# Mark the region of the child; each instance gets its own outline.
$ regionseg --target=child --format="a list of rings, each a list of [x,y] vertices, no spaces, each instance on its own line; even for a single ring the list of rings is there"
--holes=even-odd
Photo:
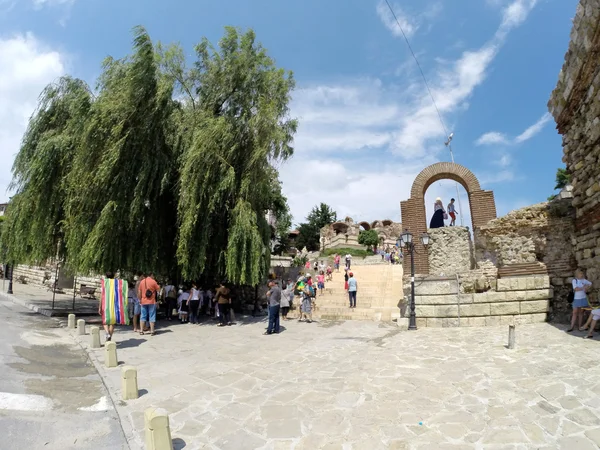
[[[325,278],[324,271],[321,270],[318,276],[317,277],[317,285],[321,295],[323,294],[323,292],[325,284]]]
[[[189,291],[184,287],[177,300],[179,308],[179,319],[181,323],[187,323],[188,317],[189,306],[188,302],[190,295]]]
[[[329,264],[327,267],[326,275],[327,273],[327,281],[329,282],[333,280],[332,273],[332,268]]]
[[[458,213],[456,212],[454,202],[455,204],[455,200],[456,199],[452,198],[447,208],[448,213],[452,220],[451,221],[450,226],[455,226],[456,216]]]
[[[345,281],[344,290],[348,291],[348,282],[349,278],[348,273],[348,268],[346,268],[344,277]]]
[[[589,306],[587,297],[587,293],[590,288],[592,283],[584,278],[583,270],[578,269],[575,274],[576,278],[572,279],[572,285],[574,293],[574,299],[572,305],[573,310],[572,317],[571,326],[566,332],[572,332],[577,324],[580,329],[583,315],[583,309]]]

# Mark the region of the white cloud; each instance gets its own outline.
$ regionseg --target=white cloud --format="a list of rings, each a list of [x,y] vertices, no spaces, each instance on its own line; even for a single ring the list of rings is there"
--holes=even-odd
[[[522,143],[532,138],[540,132],[541,132],[544,127],[552,118],[549,113],[545,113],[539,120],[513,139],[508,137],[503,133],[494,131],[485,133],[476,140],[475,144],[479,146],[484,145],[514,145]]]
[[[387,84],[375,79],[360,79],[332,85],[313,85],[296,91],[292,105],[292,113],[300,119],[300,126],[295,141],[295,158],[281,167],[280,171],[295,223],[301,222],[314,205],[323,202],[330,204],[342,218],[348,214],[356,220],[400,219],[399,201],[410,198],[410,189],[416,175],[426,166],[437,161],[441,151],[445,152],[444,142],[446,138],[435,109],[421,79],[414,77],[405,84]],[[499,27],[488,42],[478,49],[466,51],[454,62],[440,63],[438,72],[428,76],[430,86],[441,113],[447,122],[450,115],[468,107],[468,100],[483,81],[489,68],[510,30],[522,22],[535,3],[531,1],[513,0],[510,6],[504,9]],[[431,191],[448,200],[456,194],[451,181],[452,192],[443,182],[430,187],[427,194]],[[512,176],[509,168],[502,170],[502,178],[507,179]],[[406,19],[415,32],[419,22]],[[381,18],[384,11],[380,2],[377,8]],[[394,32],[393,28],[382,16],[383,23]]]
[[[419,27],[418,23],[412,18],[406,15],[398,5],[392,5],[393,10],[396,17],[395,18],[384,0],[381,0],[377,5],[377,13],[380,19],[387,28],[396,36],[402,36],[402,30],[408,39],[413,36]],[[399,22],[395,22],[397,18]]]
[[[508,141],[507,137],[503,133],[495,132],[489,132],[484,134],[476,141],[476,145],[481,145],[502,144],[506,144]]]
[[[515,143],[521,143],[530,139],[539,133],[544,127],[552,118],[550,113],[545,113],[537,122],[528,128],[521,134],[515,138]]]
[[[46,6],[52,7],[55,6],[70,6],[75,3],[75,0],[33,0],[34,7],[38,8],[42,8]]]
[[[27,126],[28,120],[36,106],[38,97],[43,88],[65,72],[64,59],[60,53],[48,49],[31,34],[27,33],[0,40],[0,100],[0,155],[0,159],[4,162],[0,166],[0,200],[6,200],[8,196],[6,190],[11,178],[10,173],[12,162],[19,149],[22,136]]]

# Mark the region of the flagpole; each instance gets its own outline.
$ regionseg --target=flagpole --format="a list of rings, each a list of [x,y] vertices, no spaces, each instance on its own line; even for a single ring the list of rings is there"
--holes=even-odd
[[[460,214],[459,212],[461,226],[464,226],[463,217],[463,212],[461,204],[460,196],[458,186],[458,182],[455,181],[455,185],[458,203],[458,208],[459,206]],[[446,140],[445,144],[448,148],[450,152],[451,157],[451,161],[453,164],[455,163],[452,148],[450,144],[453,138],[453,133],[451,133],[448,137],[447,142]]]

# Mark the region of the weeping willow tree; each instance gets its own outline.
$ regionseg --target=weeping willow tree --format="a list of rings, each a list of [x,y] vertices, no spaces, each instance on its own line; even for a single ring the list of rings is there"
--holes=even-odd
[[[165,273],[171,269],[175,230],[175,206],[174,189],[177,179],[176,163],[177,157],[171,122],[175,104],[172,98],[173,86],[162,78],[155,57],[154,47],[146,31],[139,26],[135,31],[133,55],[121,60],[106,59],[98,85],[98,96],[91,108],[69,176],[65,235],[69,262],[79,271],[130,270],[134,268]]]
[[[56,256],[59,243],[64,237],[65,204],[68,187],[68,175],[71,171],[73,159],[79,145],[79,140],[93,101],[91,92],[83,81],[68,77],[64,77],[45,88],[40,97],[38,108],[31,118],[13,167],[13,180],[10,188],[16,190],[11,202],[3,232],[3,247],[6,254],[5,259],[33,264],[45,261]]]
[[[205,39],[196,48],[197,60],[191,68],[186,66],[182,48],[155,46],[143,28],[136,27],[132,54],[122,59],[106,59],[93,96],[84,82],[66,77],[44,90],[37,113],[32,117],[13,170],[16,193],[3,228],[2,248],[7,248],[7,258],[19,262],[39,262],[54,256],[59,245],[68,266],[79,273],[140,270],[173,275],[176,271],[191,280],[201,276],[224,277],[237,284],[257,284],[268,268],[272,232],[264,215],[270,210],[283,219],[290,216],[273,164],[292,156],[291,141],[297,125],[289,116],[288,105],[294,82],[291,74],[277,68],[250,31],[243,34],[229,27],[217,50]]]
[[[197,60],[191,70],[184,70],[182,52],[175,46],[163,52],[163,66],[178,84],[182,93],[188,95],[186,102],[190,140],[181,157],[180,193],[178,204],[179,229],[177,258],[184,276],[192,278],[203,272],[222,274],[235,283],[256,285],[266,272],[269,263],[271,230],[264,215],[273,205],[275,196],[272,185],[278,179],[272,163],[289,158],[292,154],[291,142],[298,123],[290,118],[288,106],[294,83],[292,74],[277,68],[262,46],[256,42],[253,30],[240,35],[237,29],[229,27],[217,50],[205,39],[196,48]]]

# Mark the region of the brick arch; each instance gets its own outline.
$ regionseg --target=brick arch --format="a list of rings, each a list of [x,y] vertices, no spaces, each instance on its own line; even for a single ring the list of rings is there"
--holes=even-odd
[[[415,258],[415,271],[419,274],[429,274],[428,254],[420,242],[419,236],[427,230],[429,221],[426,215],[426,209],[424,201],[425,192],[434,182],[444,179],[449,179],[460,183],[467,191],[471,212],[472,225],[475,230],[497,217],[493,191],[482,190],[479,182],[475,175],[467,168],[455,163],[441,162],[427,167],[418,174],[413,183],[411,191],[411,198],[401,202],[401,212],[403,228],[413,233],[416,251]],[[404,258],[404,267],[405,273],[410,273],[410,256]]]
[[[363,227],[363,229],[367,231],[371,229],[371,225],[368,222],[364,221],[359,223],[359,226]]]
[[[480,183],[472,172],[463,166],[454,163],[444,162],[440,162],[427,167],[418,174],[413,183],[411,191],[411,198],[423,197],[430,185],[442,179],[449,179],[458,182],[464,187],[467,192],[481,191]]]

